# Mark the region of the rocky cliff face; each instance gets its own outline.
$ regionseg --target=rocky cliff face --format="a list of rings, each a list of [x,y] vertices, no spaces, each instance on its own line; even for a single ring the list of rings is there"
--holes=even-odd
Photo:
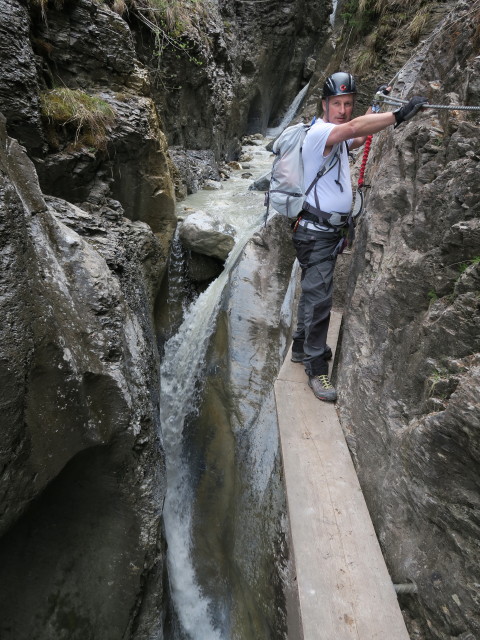
[[[415,581],[419,592],[401,600],[415,620],[409,624],[412,638],[478,638],[480,631],[478,612],[478,540],[480,408],[478,355],[479,351],[480,161],[480,128],[477,113],[429,110],[406,126],[376,136],[367,212],[360,226],[351,275],[338,377],[342,424],[346,430],[362,484],[394,582]],[[480,105],[479,76],[478,6],[462,2],[399,74],[397,87],[403,95],[426,94],[433,103],[455,102]]]
[[[9,587],[0,593],[1,637],[19,640],[30,638],[163,638],[165,610],[163,546],[160,521],[165,488],[163,452],[158,441],[158,357],[153,316],[176,222],[174,179],[189,183],[174,168],[167,151],[167,138],[177,145],[177,156],[192,159],[191,147],[208,166],[194,183],[218,175],[213,162],[238,153],[240,137],[248,130],[262,130],[304,81],[303,58],[315,48],[329,4],[318,1],[253,5],[225,2],[211,5],[197,26],[204,29],[184,37],[191,55],[177,59],[172,51],[164,51],[159,83],[153,39],[132,11],[123,13],[120,4],[78,0],[51,3],[2,0],[0,7],[4,19],[0,25],[0,112],[7,117],[0,134],[0,199],[2,263],[1,300],[4,321],[0,334],[2,426],[1,450],[1,582]],[[244,610],[253,611],[262,629],[275,621],[276,612],[258,613],[251,603]],[[175,88],[163,82],[175,74]]]
[[[151,625],[150,613],[141,608],[149,589],[161,599],[162,552],[159,548],[159,519],[164,490],[162,452],[158,443],[158,360],[149,311],[163,260],[160,244],[146,223],[127,221],[117,201],[88,212],[62,200],[42,196],[33,164],[18,143],[6,136],[3,122],[0,138],[2,257],[1,401],[2,405],[1,481],[2,511],[0,622],[2,638],[116,638]]]
[[[312,73],[305,66],[305,59],[314,52],[325,38],[331,4],[322,0],[282,0],[278,2],[241,2],[223,0],[218,3],[203,3],[207,12],[189,31],[189,45],[191,54],[179,57],[176,51],[164,50],[162,63],[166,67],[155,84],[154,92],[164,118],[170,144],[189,149],[213,149],[217,160],[221,158],[232,159],[239,151],[241,137],[246,133],[264,133],[269,122],[282,113]],[[147,65],[152,58],[146,57]]]

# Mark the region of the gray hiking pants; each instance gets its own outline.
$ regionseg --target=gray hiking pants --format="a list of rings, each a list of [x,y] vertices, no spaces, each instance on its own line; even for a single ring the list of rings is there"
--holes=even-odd
[[[297,328],[293,336],[293,350],[300,353],[303,347],[305,372],[310,376],[328,374],[328,364],[325,359],[326,351],[326,343],[332,305],[333,275],[336,259],[326,260],[334,251],[340,239],[340,234],[335,232],[331,233],[313,230],[307,230],[299,226],[293,235],[293,242],[302,271],[301,280],[301,295],[298,307],[297,322]]]

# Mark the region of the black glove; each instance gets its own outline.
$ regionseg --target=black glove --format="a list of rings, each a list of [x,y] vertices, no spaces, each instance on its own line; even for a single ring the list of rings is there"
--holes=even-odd
[[[428,104],[428,99],[424,97],[418,96],[414,96],[409,102],[397,110],[393,112],[396,120],[395,128],[399,126],[403,122],[407,121],[414,117],[422,108],[423,105]]]

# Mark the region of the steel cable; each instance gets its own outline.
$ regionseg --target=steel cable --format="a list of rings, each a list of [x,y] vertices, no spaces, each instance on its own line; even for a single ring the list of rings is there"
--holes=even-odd
[[[480,110],[480,106],[449,105],[444,105],[425,103],[421,108],[437,109],[460,110],[472,111],[476,111]],[[401,106],[408,103],[410,101],[394,97],[385,97],[380,99],[382,99],[384,103],[393,106]]]

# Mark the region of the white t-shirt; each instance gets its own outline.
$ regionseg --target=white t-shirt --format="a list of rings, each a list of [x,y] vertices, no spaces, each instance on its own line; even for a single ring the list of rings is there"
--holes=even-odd
[[[348,154],[345,143],[341,143],[341,152],[340,183],[343,188],[343,193],[336,182],[338,175],[338,164],[319,179],[308,195],[306,201],[313,206],[316,207],[314,191],[316,190],[322,211],[331,212],[349,213],[352,205],[352,190]],[[304,168],[304,184],[307,189],[324,163],[331,157],[333,149],[327,157],[323,156],[326,142],[331,131],[336,125],[319,120],[309,130],[303,143],[302,153]],[[350,140],[346,142],[350,146],[353,140]]]

